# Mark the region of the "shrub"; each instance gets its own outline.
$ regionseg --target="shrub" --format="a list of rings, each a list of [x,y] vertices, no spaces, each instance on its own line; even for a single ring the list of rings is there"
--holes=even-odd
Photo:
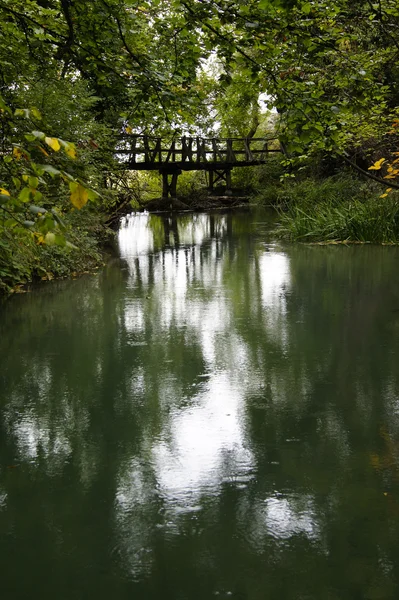
[[[38,244],[30,231],[21,228],[7,229],[0,227],[0,293],[8,293],[13,291],[16,287],[30,282],[36,279],[50,279],[64,277],[76,272],[81,272],[90,270],[102,262],[99,240],[103,243],[107,231],[101,225],[98,215],[83,211],[75,214],[71,212],[65,219],[67,229],[66,236],[71,245],[70,247]],[[77,225],[80,218],[81,224]]]

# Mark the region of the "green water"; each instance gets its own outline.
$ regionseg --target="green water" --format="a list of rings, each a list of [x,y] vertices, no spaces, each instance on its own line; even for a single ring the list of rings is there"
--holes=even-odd
[[[399,249],[387,247],[354,247],[282,246],[270,238],[267,214],[183,216],[175,221],[142,215],[129,220],[119,231],[120,259],[114,259],[100,275],[47,284],[0,306],[0,593],[3,600],[114,600],[277,599],[351,600],[399,598]]]

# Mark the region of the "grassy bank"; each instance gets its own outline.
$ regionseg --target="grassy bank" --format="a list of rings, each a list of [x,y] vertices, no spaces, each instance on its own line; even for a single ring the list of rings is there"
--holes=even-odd
[[[382,199],[375,195],[364,200],[355,196],[349,200],[336,198],[333,202],[326,201],[310,206],[306,202],[300,201],[289,205],[286,211],[280,210],[280,225],[276,232],[280,237],[291,240],[309,242],[343,241],[352,242],[399,243],[399,203],[396,194]]]
[[[86,272],[91,272],[103,264],[105,246],[111,242],[113,233],[102,226],[100,216],[95,213],[83,212],[71,213],[64,218],[66,228],[65,236],[68,241],[68,246],[41,244],[31,232],[20,227],[12,230],[4,228],[0,229],[0,296],[18,291],[24,286],[32,282],[74,276]]]
[[[312,174],[307,176],[300,173],[294,178],[289,177],[281,182],[278,165],[276,164],[266,170],[262,168],[258,173],[258,182],[254,186],[254,199],[256,203],[275,207],[279,214],[279,225],[275,233],[281,238],[293,241],[310,242],[328,242],[334,241],[345,242],[399,243],[399,192],[391,191],[386,197],[380,198],[385,192],[384,186],[360,177],[353,171],[343,171],[331,177],[322,177]]]
[[[354,242],[393,243],[399,242],[399,206],[398,195],[394,192],[381,199],[383,189],[377,184],[369,184],[347,174],[330,178],[323,181],[305,181],[291,185],[280,197],[276,204],[280,217],[280,225],[277,231],[279,237],[295,241],[310,242],[345,241]]]

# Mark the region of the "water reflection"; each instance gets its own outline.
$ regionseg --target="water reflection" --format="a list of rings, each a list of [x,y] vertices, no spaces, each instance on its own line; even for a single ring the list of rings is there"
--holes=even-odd
[[[266,236],[264,215],[232,213],[178,217],[139,215],[125,220],[119,234],[121,260],[110,263],[101,276],[50,285],[4,306],[0,326],[2,357],[0,384],[0,552],[12,598],[26,597],[33,587],[42,597],[131,597],[204,598],[216,595],[243,598],[392,598],[399,589],[397,568],[399,429],[398,410],[399,384],[397,367],[399,287],[396,283],[397,248],[348,248],[280,247]],[[13,552],[30,578],[15,578]],[[45,576],[51,565],[54,581]]]
[[[217,493],[223,481],[242,480],[242,475],[252,472],[254,466],[252,454],[246,443],[244,427],[245,421],[243,413],[243,397],[238,387],[231,384],[227,373],[219,373],[211,377],[205,391],[194,396],[192,405],[179,411],[173,419],[170,431],[153,447],[153,462],[160,491],[164,500],[172,503],[181,510],[189,510],[198,503],[205,490],[212,494]]]

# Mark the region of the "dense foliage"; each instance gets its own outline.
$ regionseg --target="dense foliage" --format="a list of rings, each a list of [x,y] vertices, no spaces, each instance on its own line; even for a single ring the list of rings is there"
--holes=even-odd
[[[287,175],[311,161],[346,161],[396,188],[399,86],[398,54],[399,6],[396,0],[240,0],[0,0],[0,117],[1,133],[0,192],[0,288],[9,288],[32,278],[37,270],[32,265],[41,264],[44,246],[58,246],[71,265],[80,245],[74,211],[82,209],[93,218],[92,229],[100,227],[102,214],[112,213],[127,182],[118,173],[115,143],[121,132],[147,132],[171,136],[177,133],[218,133],[251,136],[265,128],[265,111],[259,100],[278,113],[276,129],[286,152]],[[34,259],[25,262],[25,248],[31,248]]]

